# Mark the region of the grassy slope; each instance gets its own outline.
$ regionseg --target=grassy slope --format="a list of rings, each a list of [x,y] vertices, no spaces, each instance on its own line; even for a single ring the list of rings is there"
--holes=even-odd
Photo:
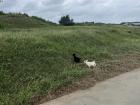
[[[0,15],[0,25],[1,25],[6,28],[23,28],[38,27],[48,26],[53,25],[48,22],[44,22],[40,20],[39,20],[29,17],[23,15],[19,16],[5,15]]]
[[[69,84],[74,80],[78,79],[82,76],[87,74],[87,68],[72,64],[71,59],[71,55],[74,51],[85,59],[96,59],[99,63],[104,59],[114,59],[114,57],[123,55],[131,53],[136,53],[140,51],[140,29],[129,28],[120,26],[89,26],[91,27],[86,26],[84,27],[76,26],[74,27],[56,27],[27,30],[18,29],[17,31],[13,30],[0,30],[0,105],[25,105],[31,96],[38,95],[46,94],[50,91],[60,86]]]

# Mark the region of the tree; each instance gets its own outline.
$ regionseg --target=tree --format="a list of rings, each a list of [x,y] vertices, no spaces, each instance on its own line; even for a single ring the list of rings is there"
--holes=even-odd
[[[69,15],[65,15],[67,16],[62,16],[59,22],[61,25],[70,26],[70,25],[74,25],[74,22],[72,18],[71,20]]]

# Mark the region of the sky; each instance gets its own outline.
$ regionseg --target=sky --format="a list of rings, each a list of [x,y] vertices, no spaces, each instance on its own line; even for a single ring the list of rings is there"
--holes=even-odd
[[[1,0],[4,2],[0,2],[0,11],[9,12],[19,12],[26,13],[32,16],[33,15],[41,17],[47,20],[53,21],[54,22],[58,22],[61,16],[69,14],[74,20],[76,22],[94,21],[96,22],[115,23],[125,22],[130,21],[140,21],[140,0]]]

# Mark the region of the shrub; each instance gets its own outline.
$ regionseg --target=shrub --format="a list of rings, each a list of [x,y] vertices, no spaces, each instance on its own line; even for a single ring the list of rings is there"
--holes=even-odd
[[[70,19],[69,15],[65,15],[67,16],[62,16],[59,22],[61,25],[70,26],[70,25],[74,25],[74,23],[73,19]]]
[[[29,17],[29,15],[25,13],[23,15],[27,17]]]
[[[2,11],[0,11],[0,15],[4,15],[6,14]]]
[[[42,18],[36,16],[32,16],[33,19],[39,20],[43,22],[46,22],[46,20]]]

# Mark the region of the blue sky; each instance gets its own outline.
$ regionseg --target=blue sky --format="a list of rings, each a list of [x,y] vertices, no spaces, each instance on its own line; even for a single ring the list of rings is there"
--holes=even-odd
[[[59,20],[62,15],[64,15],[69,14],[76,22],[89,21],[101,22],[112,23],[118,23],[126,21],[140,21],[140,0],[2,0],[4,1],[0,3],[0,10],[7,12],[24,12],[30,14],[28,15],[33,15],[42,17],[46,19],[46,20],[50,20],[56,22]]]

